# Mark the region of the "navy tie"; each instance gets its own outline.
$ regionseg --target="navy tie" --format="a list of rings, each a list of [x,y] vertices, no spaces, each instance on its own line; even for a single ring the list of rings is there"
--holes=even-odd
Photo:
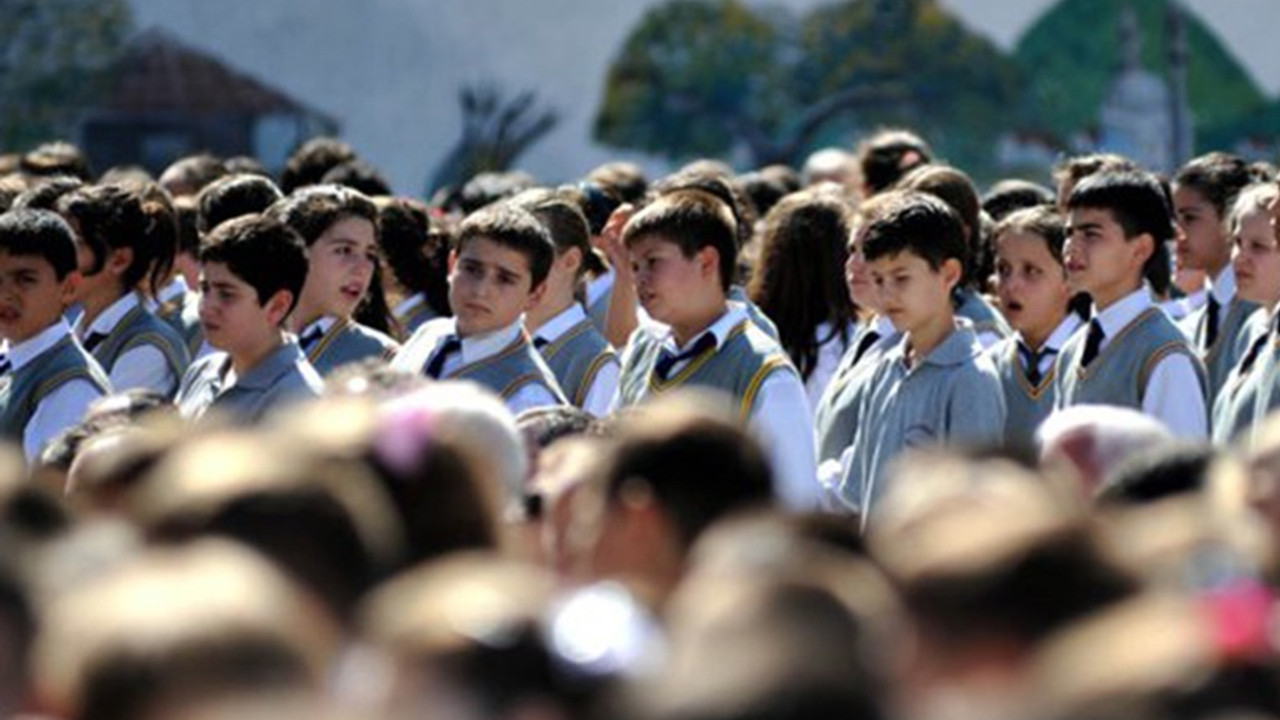
[[[856,365],[865,354],[880,338],[880,333],[875,330],[868,330],[863,336],[856,347],[852,364]]]
[[[1206,318],[1203,350],[1207,350],[1212,348],[1217,338],[1219,329],[1219,319],[1221,308],[1220,304],[1211,294],[1210,296],[1206,311]]]
[[[425,374],[434,379],[439,379],[446,361],[450,355],[460,350],[462,346],[461,340],[456,336],[451,335],[446,338],[436,351],[427,365],[425,369]]]
[[[1099,353],[1105,334],[1099,322],[1096,319],[1091,321],[1081,362],[1081,367],[1086,368],[1092,363]]]
[[[82,344],[85,351],[90,353],[107,338],[107,333],[96,331],[92,331],[86,338]]]
[[[9,373],[12,368],[12,364],[10,360],[7,356],[0,356],[0,376]]]
[[[324,331],[320,325],[315,325],[303,334],[299,341],[300,347],[304,352],[308,352],[324,335]]]
[[[1056,349],[1047,346],[1038,351],[1033,350],[1027,345],[1020,342],[1018,346],[1018,350],[1024,362],[1026,370],[1026,377],[1031,385],[1038,386],[1043,378],[1040,366],[1043,359],[1057,353]]]
[[[535,349],[540,350],[549,344],[549,341],[539,335],[533,339],[532,343]]]
[[[707,332],[687,351],[673,355],[664,348],[661,352],[653,370],[659,379],[666,380],[673,367],[678,363],[698,356],[709,349],[715,347],[716,341],[714,334]]]

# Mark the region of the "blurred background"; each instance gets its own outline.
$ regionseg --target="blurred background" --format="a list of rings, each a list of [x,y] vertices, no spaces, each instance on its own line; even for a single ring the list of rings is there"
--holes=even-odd
[[[968,170],[980,184],[1011,174],[1046,180],[1050,166],[1065,153],[1113,149],[1164,172],[1202,151],[1223,149],[1274,162],[1280,141],[1280,3],[1275,0],[861,0],[468,0],[0,0],[0,152],[21,151],[49,138],[64,137],[84,146],[99,171],[116,164],[140,164],[155,172],[182,155],[205,149],[221,155],[254,154],[275,171],[299,142],[317,134],[337,134],[385,172],[399,193],[424,194],[487,169],[524,169],[546,182],[572,180],[605,160],[628,159],[656,173],[701,156],[721,157],[743,170],[773,162],[800,163],[814,148],[848,144],[875,126],[902,124],[922,132],[945,159]]]

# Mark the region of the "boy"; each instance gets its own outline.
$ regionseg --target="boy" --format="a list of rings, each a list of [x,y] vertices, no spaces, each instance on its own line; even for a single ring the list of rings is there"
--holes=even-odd
[[[584,281],[587,259],[592,252],[586,218],[577,207],[567,199],[547,190],[530,190],[512,200],[532,213],[548,231],[556,247],[556,256],[546,280],[546,290],[526,314],[526,326],[533,337],[533,341],[571,403],[597,417],[607,414],[618,385],[619,365],[617,356],[607,341],[596,330],[578,298],[579,290]]]
[[[1064,345],[1055,365],[1057,409],[1080,404],[1116,405],[1141,410],[1165,424],[1178,435],[1205,438],[1207,427],[1205,368],[1173,321],[1157,307],[1143,281],[1145,265],[1161,261],[1155,247],[1171,239],[1175,232],[1168,202],[1158,180],[1146,172],[1104,172],[1090,176],[1074,188],[1067,202],[1069,213],[1064,255],[1068,277],[1073,289],[1090,293],[1095,310],[1087,332],[1078,333]]]
[[[1055,359],[1068,338],[1082,325],[1081,316],[1071,311],[1072,295],[1061,256],[1065,237],[1063,218],[1048,205],[1014,211],[995,227],[996,273],[1001,308],[1016,334],[992,348],[991,355],[1003,384],[1007,411],[1005,438],[1006,444],[1031,448],[1038,425],[1053,411],[1055,400],[1053,392]]]
[[[208,343],[219,350],[194,363],[184,377],[175,402],[182,417],[197,419],[213,408],[241,421],[255,422],[275,406],[319,395],[322,383],[314,369],[310,367],[292,336],[282,331],[282,323],[292,310],[307,276],[306,251],[297,233],[279,221],[256,214],[230,220],[218,226],[205,240],[200,252],[201,270],[200,320]]]
[[[1225,220],[1237,194],[1252,181],[1248,164],[1239,157],[1215,152],[1194,159],[1180,169],[1173,180],[1173,202],[1177,227],[1176,240],[1177,269],[1200,271],[1207,277],[1208,297],[1206,305],[1193,312],[1182,321],[1183,330],[1192,338],[1193,346],[1205,364],[1208,380],[1208,398],[1215,398],[1230,372],[1245,351],[1248,340],[1240,332],[1246,320],[1259,306],[1237,296],[1235,274],[1231,261],[1232,242]]]
[[[171,398],[190,360],[186,344],[176,330],[149,311],[136,288],[166,250],[155,246],[159,236],[148,231],[149,220],[138,195],[120,186],[104,185],[83,187],[59,199],[58,210],[78,232],[77,254],[81,278],[74,297],[83,311],[73,331],[107,373],[116,392],[142,387]]]
[[[555,377],[534,348],[523,328],[523,314],[541,299],[556,250],[548,233],[530,213],[507,203],[499,203],[473,213],[459,227],[457,245],[450,258],[450,304],[455,316],[427,322],[408,340],[392,362],[392,368],[424,373],[435,379],[447,378],[473,380],[500,395],[514,415],[530,408],[566,403]]]
[[[932,195],[906,191],[895,197],[868,226],[862,245],[883,312],[903,336],[858,383],[855,399],[860,417],[874,420],[860,423],[839,462],[827,462],[821,472],[824,484],[836,492],[840,502],[859,513],[864,527],[884,490],[882,480],[890,463],[906,449],[942,443],[996,443],[1004,436],[1006,409],[998,375],[990,358],[984,355],[972,323],[956,317],[951,297],[963,274],[966,249],[962,223],[953,209]]]
[[[373,357],[389,360],[400,346],[390,337],[353,320],[354,311],[368,293],[379,261],[377,209],[370,199],[358,191],[335,185],[304,187],[271,208],[269,213],[291,226],[302,237],[308,248],[309,271],[290,322],[310,363],[321,376],[326,376],[339,366]]]
[[[110,392],[109,381],[95,360],[80,346],[61,316],[72,298],[78,281],[75,235],[67,223],[51,211],[22,209],[0,214],[0,336],[9,344],[5,371],[0,379],[0,434],[21,444],[28,462],[35,461],[45,443],[79,421],[92,402]]]
[[[821,496],[815,481],[814,443],[811,414],[802,380],[783,349],[751,320],[744,306],[727,299],[736,262],[736,224],[730,208],[719,198],[703,190],[687,189],[668,192],[631,218],[623,230],[622,242],[629,251],[637,296],[645,311],[662,326],[643,324],[633,333],[623,354],[617,406],[628,406],[683,386],[703,386],[730,393],[742,417],[750,419],[770,455],[778,483],[778,494],[789,507],[815,507]]]

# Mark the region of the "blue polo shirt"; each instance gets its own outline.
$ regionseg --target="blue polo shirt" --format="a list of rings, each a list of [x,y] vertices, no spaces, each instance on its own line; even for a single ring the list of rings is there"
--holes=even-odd
[[[284,343],[241,377],[234,377],[229,356],[222,352],[212,353],[193,364],[184,376],[175,401],[181,417],[197,420],[211,408],[238,420],[251,423],[259,421],[266,413],[277,407],[319,396],[323,384],[321,378],[308,362],[295,341]]]

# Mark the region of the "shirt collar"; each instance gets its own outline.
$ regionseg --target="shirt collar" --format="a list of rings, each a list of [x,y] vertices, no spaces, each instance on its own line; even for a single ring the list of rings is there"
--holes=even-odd
[[[881,337],[888,337],[898,332],[897,331],[889,317],[885,315],[876,314],[872,321],[872,329],[879,333]]]
[[[325,315],[310,323],[298,333],[298,337],[305,337],[313,333],[315,329],[319,329],[321,335],[327,334],[336,322],[336,317]]]
[[[966,318],[956,317],[954,320],[955,326],[952,332],[920,362],[915,366],[928,365],[948,367],[962,364],[981,354],[982,347],[978,340],[972,321]],[[907,345],[909,338],[904,334],[891,351],[897,362],[901,362],[905,359]]]
[[[52,347],[58,342],[71,333],[71,329],[64,320],[59,319],[44,330],[32,337],[20,343],[9,345],[8,356],[12,366],[12,371],[15,372],[33,359]]]
[[[111,333],[124,316],[136,307],[139,303],[137,294],[133,292],[127,292],[120,298],[107,307],[91,324],[88,328],[83,328],[83,338],[95,332],[106,334]],[[80,321],[83,322],[83,315]]]
[[[1055,328],[1039,350],[1049,349],[1055,352],[1060,351],[1065,343],[1084,323],[1075,311],[1069,311],[1059,325]]]
[[[1101,325],[1106,337],[1112,337],[1136,318],[1143,312],[1152,306],[1154,302],[1148,289],[1145,285],[1137,290],[1122,298],[1104,310],[1099,311],[1095,310],[1094,318]]]
[[[298,344],[292,341],[287,341],[267,355],[264,359],[246,373],[236,379],[235,386],[248,389],[263,390],[271,386],[294,365],[304,357]]]
[[[487,358],[496,354],[512,343],[524,332],[523,316],[509,325],[487,333],[461,338],[461,355],[463,364],[469,364]],[[453,332],[456,336],[456,321],[453,317],[449,319],[453,326]]]
[[[420,292],[410,295],[397,304],[393,311],[396,316],[403,316],[420,305],[425,304],[425,294]]]
[[[576,325],[586,319],[586,313],[579,303],[573,302],[568,308],[549,320],[536,330],[534,336],[550,342],[554,342]]]
[[[157,299],[160,303],[164,303],[182,296],[188,292],[189,288],[183,276],[179,273],[157,293]]]
[[[1224,307],[1232,301],[1236,294],[1236,278],[1232,264],[1228,263],[1221,273],[1216,277],[1209,281],[1209,291],[1219,304]]]
[[[668,326],[666,330],[666,336],[663,341],[663,346],[672,352],[681,353],[690,350],[704,335],[711,334],[715,339],[715,346],[717,350],[723,345],[732,329],[742,322],[748,320],[745,306],[737,302],[729,301],[725,312],[703,331],[690,338],[688,342],[682,347],[677,347],[674,334]]]

